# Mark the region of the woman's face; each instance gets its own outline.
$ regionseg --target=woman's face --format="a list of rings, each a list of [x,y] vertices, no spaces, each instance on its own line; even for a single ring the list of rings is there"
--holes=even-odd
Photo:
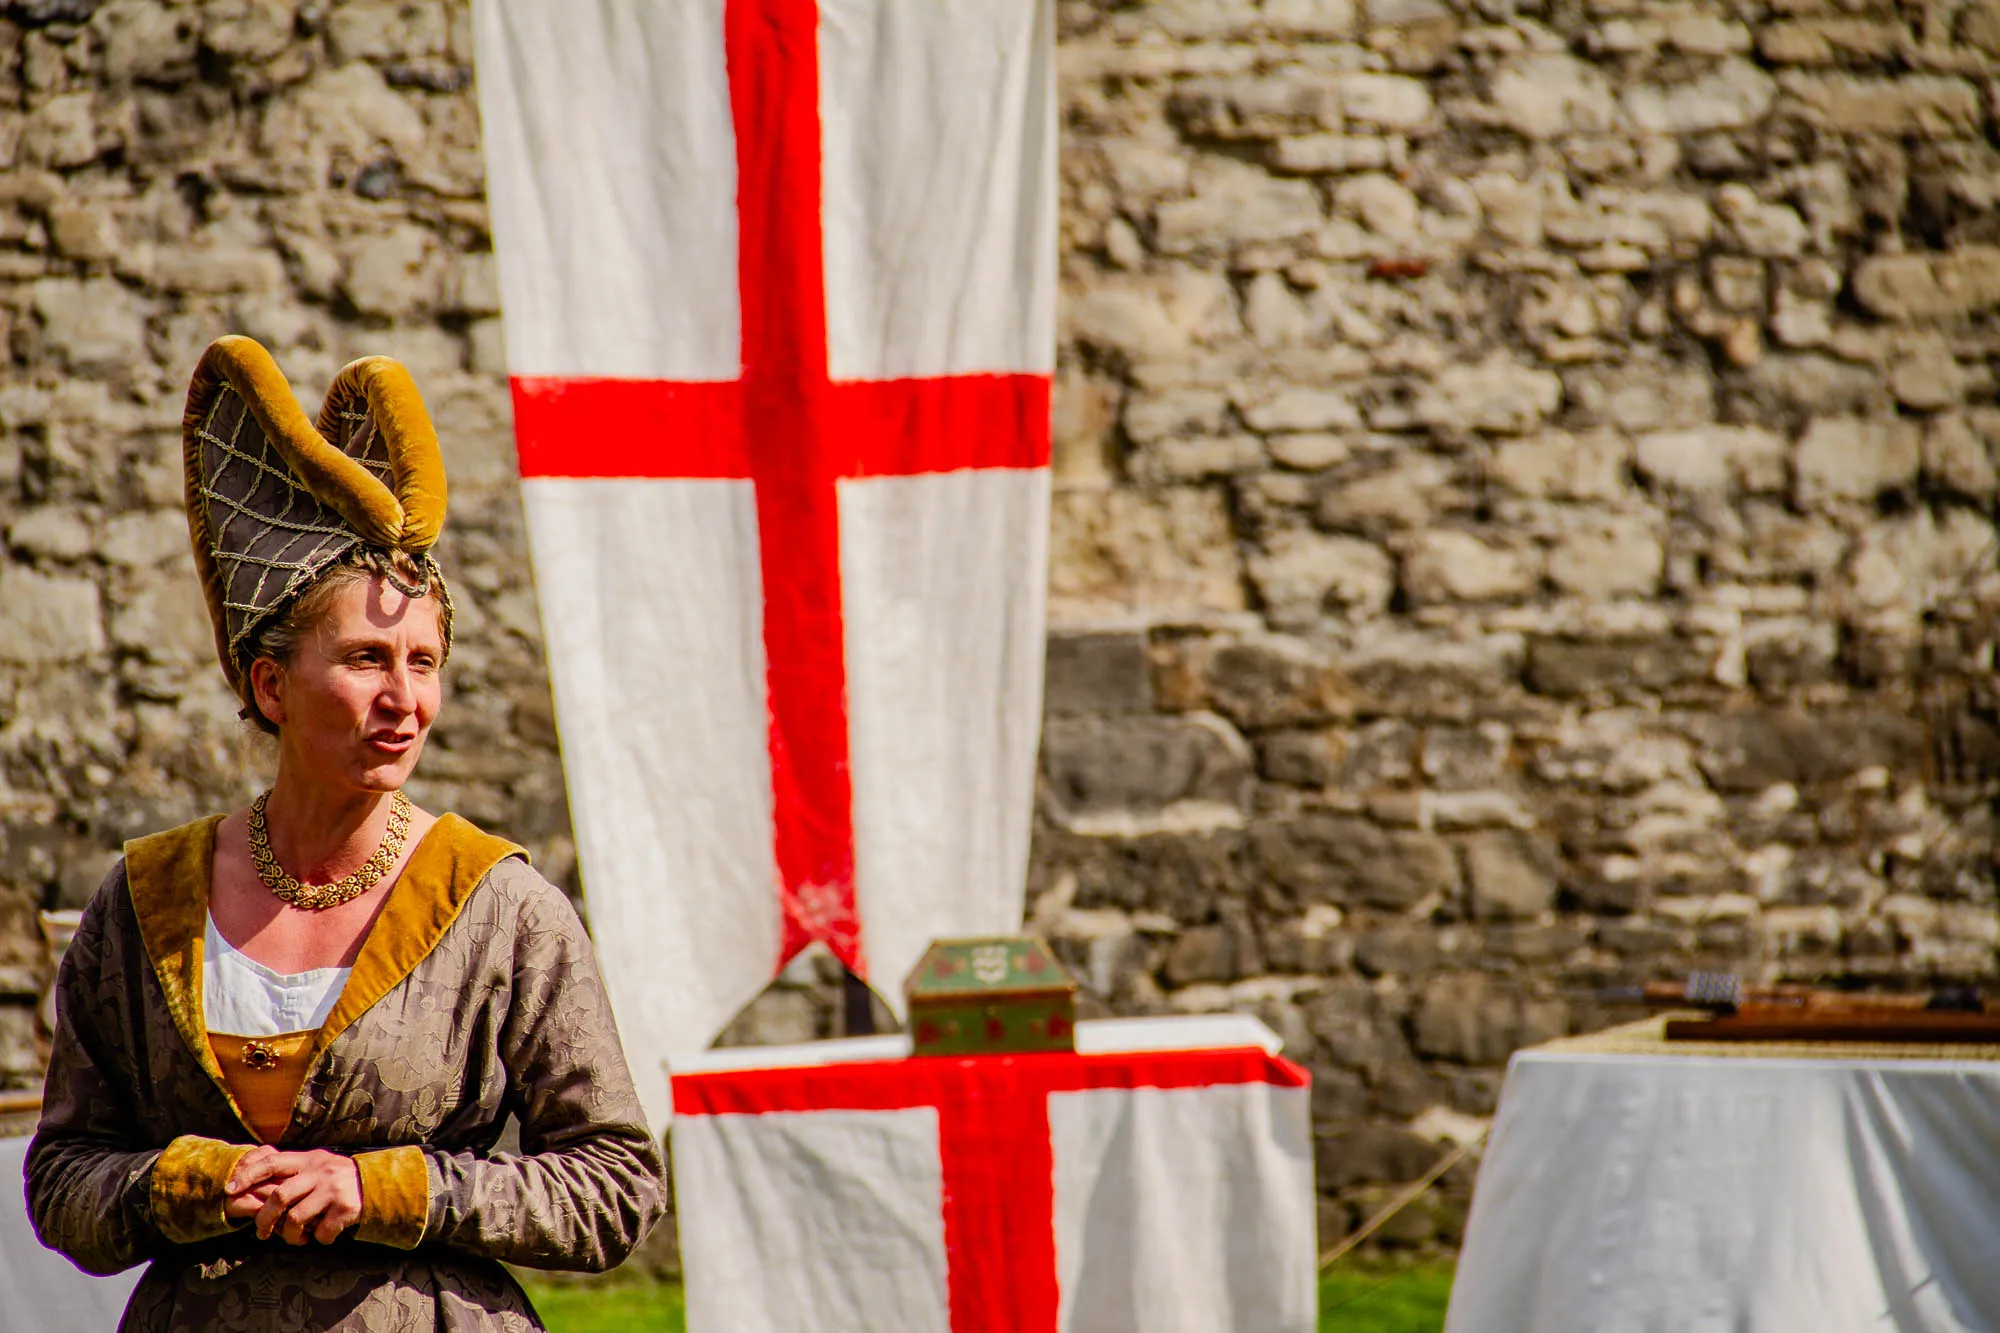
[[[261,659],[252,664],[252,680],[262,712],[279,727],[279,742],[287,760],[323,782],[363,791],[390,791],[402,787],[414,769],[440,705],[443,650],[436,597],[409,599],[378,575],[342,586],[314,631],[306,635],[288,664]]]

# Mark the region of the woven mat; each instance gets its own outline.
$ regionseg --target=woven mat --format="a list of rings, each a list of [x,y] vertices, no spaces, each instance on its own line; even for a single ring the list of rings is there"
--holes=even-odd
[[[2000,1045],[1960,1043],[1936,1044],[1866,1042],[1708,1042],[1689,1040],[1667,1041],[1664,1035],[1665,1024],[1670,1018],[1702,1017],[1698,1012],[1662,1014],[1583,1036],[1556,1039],[1535,1047],[1532,1051],[1568,1054],[1668,1055],[1713,1057],[1875,1060],[1935,1060],[1974,1062],[2000,1061]]]

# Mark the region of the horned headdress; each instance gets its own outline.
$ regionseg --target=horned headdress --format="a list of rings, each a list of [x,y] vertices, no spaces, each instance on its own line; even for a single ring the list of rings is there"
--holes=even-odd
[[[219,657],[232,689],[248,703],[248,658],[257,631],[329,567],[359,549],[409,596],[423,596],[435,584],[446,611],[441,621],[446,651],[450,643],[449,595],[431,554],[446,515],[446,479],[437,437],[413,381],[402,364],[380,355],[356,360],[337,373],[315,422],[309,421],[269,353],[253,339],[231,335],[210,344],[193,375],[182,424],[186,501],[193,552],[214,626]],[[397,573],[394,558],[400,551],[418,576],[413,584]]]

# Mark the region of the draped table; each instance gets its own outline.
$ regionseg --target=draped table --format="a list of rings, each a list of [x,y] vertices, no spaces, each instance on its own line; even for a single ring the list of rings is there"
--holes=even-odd
[[[1660,1041],[1655,1021],[1521,1052],[1511,1062],[1475,1191],[1446,1326],[1448,1333],[1569,1333],[1899,1330],[1970,1332],[2000,1328],[2000,1048],[1738,1046]]]
[[[1233,1333],[1307,1333],[1315,1327],[1315,1212],[1307,1078],[1266,1026],[1249,1017],[1225,1016],[1079,1022],[1074,1053],[912,1058],[903,1035],[712,1052],[672,1064],[672,1148],[690,1333],[998,1333]]]

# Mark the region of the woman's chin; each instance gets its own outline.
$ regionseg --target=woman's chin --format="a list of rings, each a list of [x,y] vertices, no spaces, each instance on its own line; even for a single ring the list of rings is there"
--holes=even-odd
[[[386,792],[400,789],[407,781],[414,769],[422,749],[421,740],[393,750],[373,743],[364,743],[357,783],[362,789]]]

